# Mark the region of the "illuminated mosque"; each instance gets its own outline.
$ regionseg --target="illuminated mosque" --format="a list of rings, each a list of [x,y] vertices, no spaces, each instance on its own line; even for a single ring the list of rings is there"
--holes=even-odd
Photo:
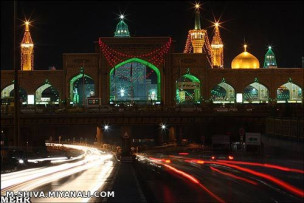
[[[21,53],[21,69],[19,75],[20,97],[24,105],[43,105],[47,104],[79,106],[94,105],[107,105],[119,103],[174,106],[179,105],[201,105],[208,103],[303,103],[303,97],[302,90],[304,86],[303,68],[284,68],[278,67],[275,55],[271,47],[269,47],[264,59],[264,63],[260,62],[250,51],[245,43],[244,50],[231,61],[231,67],[224,67],[224,41],[221,37],[219,23],[214,23],[213,40],[209,41],[207,30],[201,27],[200,5],[196,4],[195,9],[195,18],[194,29],[189,30],[183,53],[177,53],[173,51],[171,37],[132,37],[123,15],[121,15],[113,37],[100,37],[95,43],[95,53],[63,53],[63,70],[34,70],[34,43],[31,37],[29,26],[30,22],[25,22],[25,33],[20,45]],[[14,70],[1,70],[1,99],[3,104],[14,96]]]

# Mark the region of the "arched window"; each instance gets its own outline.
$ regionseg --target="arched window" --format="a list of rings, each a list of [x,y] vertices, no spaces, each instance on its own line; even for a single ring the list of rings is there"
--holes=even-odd
[[[59,94],[58,92],[51,84],[47,83],[41,86],[36,90],[35,95],[36,104],[59,104]]]
[[[200,80],[196,77],[190,74],[185,74],[176,81],[176,103],[179,104],[189,104],[200,103],[201,94],[200,93]]]
[[[161,99],[160,88],[160,73],[157,67],[150,63],[141,59],[136,58],[132,58],[125,61],[117,65],[111,69],[110,74],[110,103],[117,102],[131,103],[132,102],[140,104],[149,104],[160,103]]]
[[[95,87],[94,80],[89,76],[83,73],[80,73],[72,78],[70,81],[70,104],[79,105],[86,105],[86,99],[95,95]]]
[[[269,92],[267,88],[263,85],[257,82],[253,82],[255,83],[252,83],[245,88],[243,93],[244,103],[268,103],[269,97]]]
[[[225,82],[222,82],[218,84],[211,90],[211,99],[213,102],[214,103],[234,103],[235,99],[235,91],[233,87]]]
[[[291,82],[288,82],[280,86],[277,90],[277,102],[279,103],[283,103],[287,102],[292,103],[301,103],[302,101],[303,94],[302,93],[302,89],[297,85]]]
[[[12,84],[4,88],[1,92],[1,99],[4,100],[10,100],[10,102],[14,102],[14,94],[15,96],[14,88],[14,84]],[[21,87],[19,87],[19,94],[20,100],[22,104],[27,104],[27,94],[26,90]],[[6,102],[1,102],[4,103]]]

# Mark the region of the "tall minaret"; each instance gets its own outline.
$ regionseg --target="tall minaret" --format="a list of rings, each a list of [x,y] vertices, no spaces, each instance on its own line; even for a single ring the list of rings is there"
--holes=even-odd
[[[29,30],[29,26],[30,22],[26,20],[25,25],[25,30],[23,38],[21,44],[21,70],[26,71],[31,71],[35,68],[33,67],[34,57],[33,50],[34,46]]]
[[[215,25],[215,32],[212,41],[211,45],[213,58],[213,67],[216,68],[223,68],[224,61],[223,50],[223,44],[222,40],[220,36],[219,27],[219,23],[217,22],[213,25]]]
[[[205,40],[206,30],[201,29],[200,16],[200,6],[201,5],[197,4],[195,6],[195,26],[194,30],[190,30],[189,32],[191,36],[191,41],[193,48],[193,53],[202,53],[203,47]]]

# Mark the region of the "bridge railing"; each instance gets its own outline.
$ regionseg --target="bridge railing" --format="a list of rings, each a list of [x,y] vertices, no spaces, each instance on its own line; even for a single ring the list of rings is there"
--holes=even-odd
[[[133,106],[110,106],[108,105],[90,108],[87,108],[79,106],[69,107],[51,106],[37,106],[25,105],[21,106],[20,113],[23,114],[54,114],[95,113],[107,113],[140,112],[182,112],[194,112],[215,113],[236,112],[245,113],[243,112],[263,113],[275,116],[282,117],[303,117],[303,104],[228,104],[224,105],[220,104],[210,104],[187,106],[180,105],[172,106],[164,106],[160,105],[154,106],[149,105],[147,106],[141,106],[137,105]],[[1,108],[1,115],[10,115],[14,114],[14,106],[2,105]]]

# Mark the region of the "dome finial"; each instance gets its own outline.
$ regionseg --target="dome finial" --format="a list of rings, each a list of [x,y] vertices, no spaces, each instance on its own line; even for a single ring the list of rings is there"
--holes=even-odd
[[[247,44],[244,44],[244,52],[247,52]]]

